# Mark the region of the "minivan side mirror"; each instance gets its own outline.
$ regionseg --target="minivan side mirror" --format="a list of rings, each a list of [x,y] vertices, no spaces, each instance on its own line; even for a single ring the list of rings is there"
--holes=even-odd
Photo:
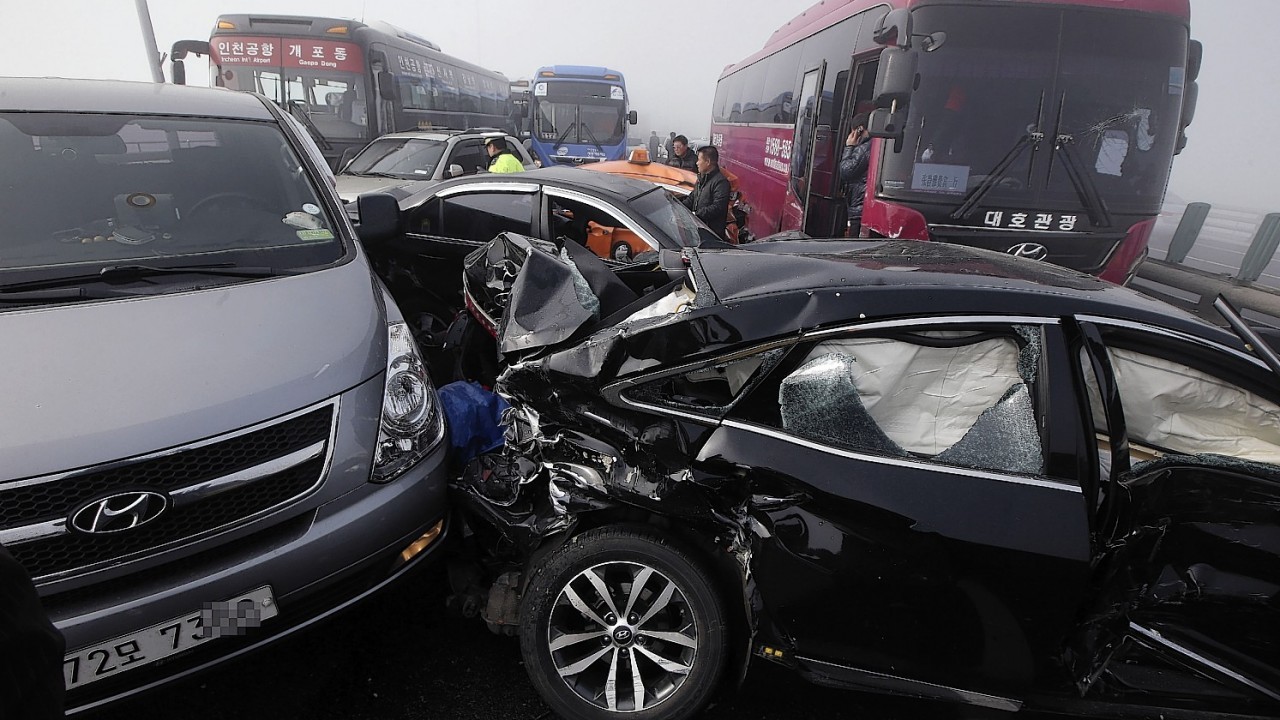
[[[357,206],[359,221],[357,232],[360,240],[367,245],[391,239],[397,236],[400,230],[400,208],[396,198],[386,193],[371,192],[358,195]]]

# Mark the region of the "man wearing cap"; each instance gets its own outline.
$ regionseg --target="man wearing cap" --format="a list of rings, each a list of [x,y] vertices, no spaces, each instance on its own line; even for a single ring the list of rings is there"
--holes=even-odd
[[[490,159],[488,169],[489,173],[511,173],[522,172],[524,168],[519,159],[510,151],[504,138],[500,137],[491,137],[486,141],[485,146]]]

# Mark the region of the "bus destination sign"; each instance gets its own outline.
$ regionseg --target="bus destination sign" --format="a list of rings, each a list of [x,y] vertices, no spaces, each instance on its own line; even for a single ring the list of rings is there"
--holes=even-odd
[[[350,43],[311,39],[251,36],[217,36],[212,43],[211,52],[216,63],[221,66],[257,66],[314,69],[359,72],[363,71],[363,60],[358,46]]]

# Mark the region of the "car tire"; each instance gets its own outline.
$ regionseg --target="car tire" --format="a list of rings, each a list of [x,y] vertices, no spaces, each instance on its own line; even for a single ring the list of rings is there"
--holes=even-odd
[[[727,636],[723,600],[707,579],[709,575],[691,555],[664,537],[645,529],[609,527],[587,531],[550,554],[529,583],[522,598],[520,636],[522,653],[531,681],[545,702],[561,717],[576,720],[687,718],[703,708],[715,692],[725,661]],[[597,588],[608,590],[608,600]]]
[[[621,242],[617,242],[610,248],[610,259],[619,262],[628,262],[632,260],[632,249],[627,243]]]

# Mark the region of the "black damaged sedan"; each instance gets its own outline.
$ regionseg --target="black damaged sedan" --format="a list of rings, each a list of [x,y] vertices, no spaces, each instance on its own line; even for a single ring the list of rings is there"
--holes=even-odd
[[[785,666],[818,684],[953,701],[1002,710],[1043,709],[1086,715],[1189,717],[1280,714],[1280,386],[1271,349],[1224,304],[1237,332],[1225,331],[1140,295],[1060,268],[984,251],[932,243],[798,242],[664,252],[660,264],[611,272],[590,255],[507,234],[468,260],[468,306],[492,328],[504,368],[495,388],[508,402],[503,449],[474,459],[454,489],[478,569],[470,583],[490,628],[517,632],[532,681],[549,704],[565,718],[683,718],[743,680],[751,657]]]

